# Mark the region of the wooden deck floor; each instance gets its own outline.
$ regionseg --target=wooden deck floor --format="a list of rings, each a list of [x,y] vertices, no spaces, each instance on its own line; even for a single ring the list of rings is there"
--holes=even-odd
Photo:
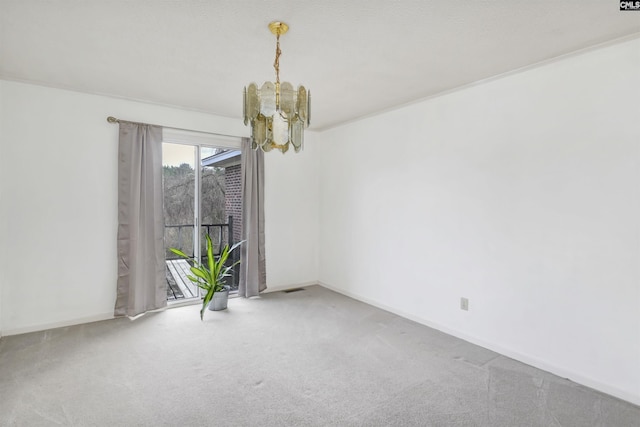
[[[190,269],[190,265],[186,260],[178,259],[173,260],[166,260],[167,301],[173,301],[198,297],[198,287],[187,278],[187,274],[191,275]],[[238,288],[237,281],[235,283],[232,278],[228,278],[227,284],[231,287],[231,292],[235,292]]]
[[[167,293],[168,300],[171,301],[180,299],[193,298],[198,296],[198,287],[187,278],[187,274],[191,274],[189,263],[185,260],[166,260]]]

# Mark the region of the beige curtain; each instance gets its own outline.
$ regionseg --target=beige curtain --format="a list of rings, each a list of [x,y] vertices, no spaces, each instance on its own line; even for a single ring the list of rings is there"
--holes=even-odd
[[[117,297],[115,307],[115,316],[135,316],[150,310],[166,307],[167,302],[164,254],[164,224],[162,204],[162,127],[121,121],[119,127],[118,190],[118,266]]]
[[[256,296],[266,288],[265,237],[264,230],[264,154],[262,150],[252,150],[249,139],[243,138],[242,145],[242,199],[243,203],[242,228],[242,239],[246,241],[241,247],[240,277],[238,294],[245,297]]]

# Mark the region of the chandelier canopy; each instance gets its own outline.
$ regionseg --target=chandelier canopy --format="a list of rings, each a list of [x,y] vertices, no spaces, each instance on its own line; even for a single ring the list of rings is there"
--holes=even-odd
[[[254,83],[250,83],[244,90],[244,121],[245,125],[251,124],[252,134],[251,138],[253,150],[260,148],[266,152],[279,148],[284,154],[291,144],[296,152],[300,151],[303,145],[304,129],[310,122],[310,92],[301,84],[296,90],[291,83],[287,82],[280,83],[279,71],[280,45],[280,36],[288,31],[288,25],[282,22],[274,21],[269,24],[269,28],[276,37],[276,49],[274,65],[276,76],[276,82],[265,82],[260,88]]]

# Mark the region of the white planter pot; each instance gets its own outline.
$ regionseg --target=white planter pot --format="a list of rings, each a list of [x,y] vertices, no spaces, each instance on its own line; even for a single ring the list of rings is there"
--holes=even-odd
[[[223,291],[215,292],[212,299],[208,305],[208,309],[212,311],[219,311],[227,309],[228,298],[230,286],[225,286],[225,289]]]

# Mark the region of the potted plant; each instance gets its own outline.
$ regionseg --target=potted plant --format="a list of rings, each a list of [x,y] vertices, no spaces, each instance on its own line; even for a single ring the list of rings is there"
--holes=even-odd
[[[207,263],[203,264],[194,258],[190,257],[178,249],[174,248],[170,248],[171,252],[188,260],[193,260],[193,266],[189,267],[194,276],[187,275],[188,279],[206,292],[204,296],[202,308],[200,312],[201,320],[203,319],[205,309],[209,306],[209,309],[215,311],[227,309],[229,286],[225,285],[225,278],[231,276],[230,272],[234,266],[240,263],[240,260],[228,266],[225,265],[231,252],[245,241],[238,242],[230,248],[228,244],[224,246],[219,257],[215,258],[213,252],[213,245],[210,236],[206,234]]]

